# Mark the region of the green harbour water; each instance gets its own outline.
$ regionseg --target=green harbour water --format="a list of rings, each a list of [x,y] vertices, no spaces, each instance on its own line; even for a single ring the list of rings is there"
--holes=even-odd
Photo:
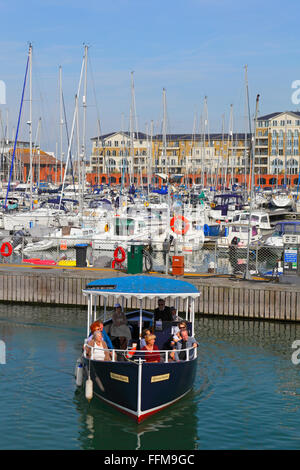
[[[155,450],[299,449],[300,445],[300,365],[294,365],[291,360],[293,341],[300,339],[300,325],[282,323],[210,318],[198,318],[196,326],[196,336],[199,341],[197,377],[193,391],[177,403],[138,425],[134,421],[95,398],[89,404],[85,399],[83,390],[76,389],[74,374],[76,360],[79,356],[86,331],[86,311],[79,309],[8,304],[0,304],[0,340],[4,341],[6,348],[6,364],[0,364],[0,391],[1,397],[0,420],[0,449],[50,449]]]

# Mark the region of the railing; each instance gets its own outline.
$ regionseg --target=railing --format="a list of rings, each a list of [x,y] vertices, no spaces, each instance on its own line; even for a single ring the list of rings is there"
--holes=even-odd
[[[126,361],[133,362],[140,360],[143,362],[148,362],[145,358],[149,351],[135,350],[134,352],[130,349],[123,350],[117,349],[106,349],[95,346],[91,346],[85,340],[84,347],[84,357],[87,359],[96,360],[98,359],[94,359],[94,351],[96,350],[104,352],[109,352],[111,355],[111,362],[122,362]],[[179,361],[179,359],[176,359],[178,354],[184,352],[186,353],[186,359],[183,360],[183,363],[197,358],[197,347],[192,347],[190,348],[183,349],[161,350],[154,350],[153,353],[156,354],[160,354],[160,359],[159,363],[167,363]],[[99,360],[99,362],[105,362],[105,360]],[[86,353],[90,349],[90,354]]]
[[[162,241],[157,243],[150,238],[146,240],[140,239],[139,243],[152,247],[150,251],[146,249],[147,253],[143,263],[143,269],[145,273],[150,265],[151,271],[161,273],[172,272],[172,258],[175,254],[184,256],[184,273],[230,275],[245,272],[247,259],[246,246],[220,246],[221,237],[212,236],[207,239],[204,244],[198,246],[190,240],[186,243],[183,236],[181,242],[172,242],[169,252],[163,250],[167,249]],[[86,253],[86,266],[97,268],[111,268],[114,257],[114,251],[118,245],[127,250],[133,242],[115,242],[102,240],[97,242],[97,248],[93,247],[87,238],[63,238],[59,240],[53,240],[53,237],[39,237],[39,241],[55,241],[54,245],[42,251],[27,251],[26,239],[21,240],[18,249],[11,238],[10,242],[14,249],[10,256],[0,256],[0,263],[13,264],[23,264],[28,266],[36,264],[51,266],[76,267],[76,249],[72,245],[89,242]],[[271,246],[262,241],[251,243],[248,270],[262,274],[277,272],[279,261],[283,259],[283,246]],[[127,255],[121,267],[127,270]],[[120,269],[119,264],[115,268]]]

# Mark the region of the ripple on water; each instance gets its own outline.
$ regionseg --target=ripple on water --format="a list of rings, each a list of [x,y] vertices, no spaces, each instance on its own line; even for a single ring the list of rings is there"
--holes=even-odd
[[[4,338],[7,346],[7,364],[0,367],[1,416],[0,423],[1,440],[0,449],[150,449],[291,449],[299,447],[300,389],[299,368],[291,363],[292,342],[300,337],[300,325],[290,325],[238,320],[200,318],[196,326],[196,335],[199,340],[198,367],[194,390],[176,404],[138,425],[133,421],[95,399],[88,404],[81,389],[76,391],[73,375],[76,360],[80,353],[82,339],[85,333],[85,312],[69,309],[10,306],[0,306],[0,339]]]

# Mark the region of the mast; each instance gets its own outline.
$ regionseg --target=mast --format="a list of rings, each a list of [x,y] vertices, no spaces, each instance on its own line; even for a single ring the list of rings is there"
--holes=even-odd
[[[167,178],[168,178],[168,171],[167,152],[166,130],[167,126],[166,121],[167,121],[166,102],[166,91],[164,87],[163,90],[163,127],[162,131],[163,137],[163,153],[162,155],[165,159],[165,170]]]
[[[29,49],[29,119],[28,123],[29,127],[29,131],[30,153],[30,210],[32,210],[32,202],[33,198],[32,187],[32,138],[32,46],[30,42]]]
[[[88,47],[89,46],[85,45],[84,50],[84,78],[83,95],[82,99],[83,103],[83,126],[82,147],[82,151],[80,157],[80,164],[78,169],[79,175],[80,192],[81,206],[83,203],[83,195],[85,187],[85,172],[86,150],[86,121],[87,105],[86,101],[87,93],[87,61]]]
[[[247,157],[246,142],[247,140],[248,142],[246,128],[245,131],[245,187],[249,192],[250,186],[250,159],[251,141],[249,144],[248,159]],[[246,102],[245,104],[247,109],[246,116],[248,116],[248,120],[249,138],[251,138],[251,121],[250,106],[249,99],[248,78],[248,67],[246,64],[245,69],[245,74]],[[247,165],[249,169],[249,181],[248,186],[246,180],[247,169]]]
[[[233,160],[234,152],[233,131],[233,104],[231,104],[230,109],[230,114],[229,133],[230,142],[231,152],[231,172],[230,176],[231,186],[233,185],[233,173],[234,169],[233,166],[234,158]]]
[[[132,70],[131,75],[131,95],[130,118],[130,171],[130,176],[129,174],[130,181],[130,185],[133,183],[134,179],[134,141],[135,135],[137,139],[138,137],[138,125],[136,111],[135,95],[134,80],[134,73]],[[133,122],[135,119],[135,130],[134,128],[134,124]]]
[[[195,150],[196,135],[197,123],[197,114],[196,111],[194,115],[193,126],[192,140],[191,151],[191,160],[193,163],[193,159],[196,159]],[[188,172],[187,170],[188,166],[188,162],[187,155],[185,155],[186,163],[186,185],[188,189],[189,194],[190,196],[190,188]],[[196,164],[193,168],[192,175],[193,173],[193,182],[194,180],[195,174],[197,171],[197,166]],[[189,197],[189,201],[190,203],[190,199]]]
[[[152,176],[153,178],[153,142],[154,128],[154,124],[153,120],[151,120],[150,133],[150,154],[149,169],[150,183],[153,183]]]
[[[71,133],[68,146],[67,158],[66,163],[64,175],[62,184],[61,195],[59,205],[59,209],[60,211],[62,197],[64,189],[65,181],[67,173],[68,164],[70,159],[72,141],[73,141],[74,130],[76,121],[76,105],[74,111],[72,124]],[[82,78],[85,60],[85,58],[83,58],[83,59],[80,76],[77,93],[75,96],[75,102],[80,93]]]
[[[251,220],[251,217],[253,208],[254,196],[254,174],[255,160],[256,138],[256,131],[257,121],[259,102],[259,97],[260,95],[258,93],[256,100],[256,107],[254,123],[254,135],[252,138],[252,162],[251,175],[250,198],[250,205],[248,225],[248,231],[247,254],[247,258],[245,274],[245,279],[250,279],[251,277],[249,273],[249,265],[250,243]]]
[[[62,68],[63,67],[59,66],[59,98],[60,116],[59,120],[60,134],[60,161],[61,159],[60,168],[60,181],[62,184],[63,176],[63,136],[62,138],[63,132],[63,127],[64,123],[63,116],[63,109],[62,88]]]
[[[127,155],[125,156],[124,154],[128,152],[125,149],[125,142],[124,123],[124,113],[122,113],[121,116],[121,133],[122,137],[121,144],[121,155],[122,153],[121,165],[120,167],[122,172],[121,179],[121,193],[123,193],[123,189],[125,186],[125,172],[127,160]]]

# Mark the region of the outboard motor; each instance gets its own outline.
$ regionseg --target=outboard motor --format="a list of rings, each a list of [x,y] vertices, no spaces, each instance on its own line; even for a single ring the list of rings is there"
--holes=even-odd
[[[22,230],[19,230],[15,232],[12,237],[11,243],[13,247],[14,248],[23,243],[25,247],[28,243],[26,236],[29,234]]]

